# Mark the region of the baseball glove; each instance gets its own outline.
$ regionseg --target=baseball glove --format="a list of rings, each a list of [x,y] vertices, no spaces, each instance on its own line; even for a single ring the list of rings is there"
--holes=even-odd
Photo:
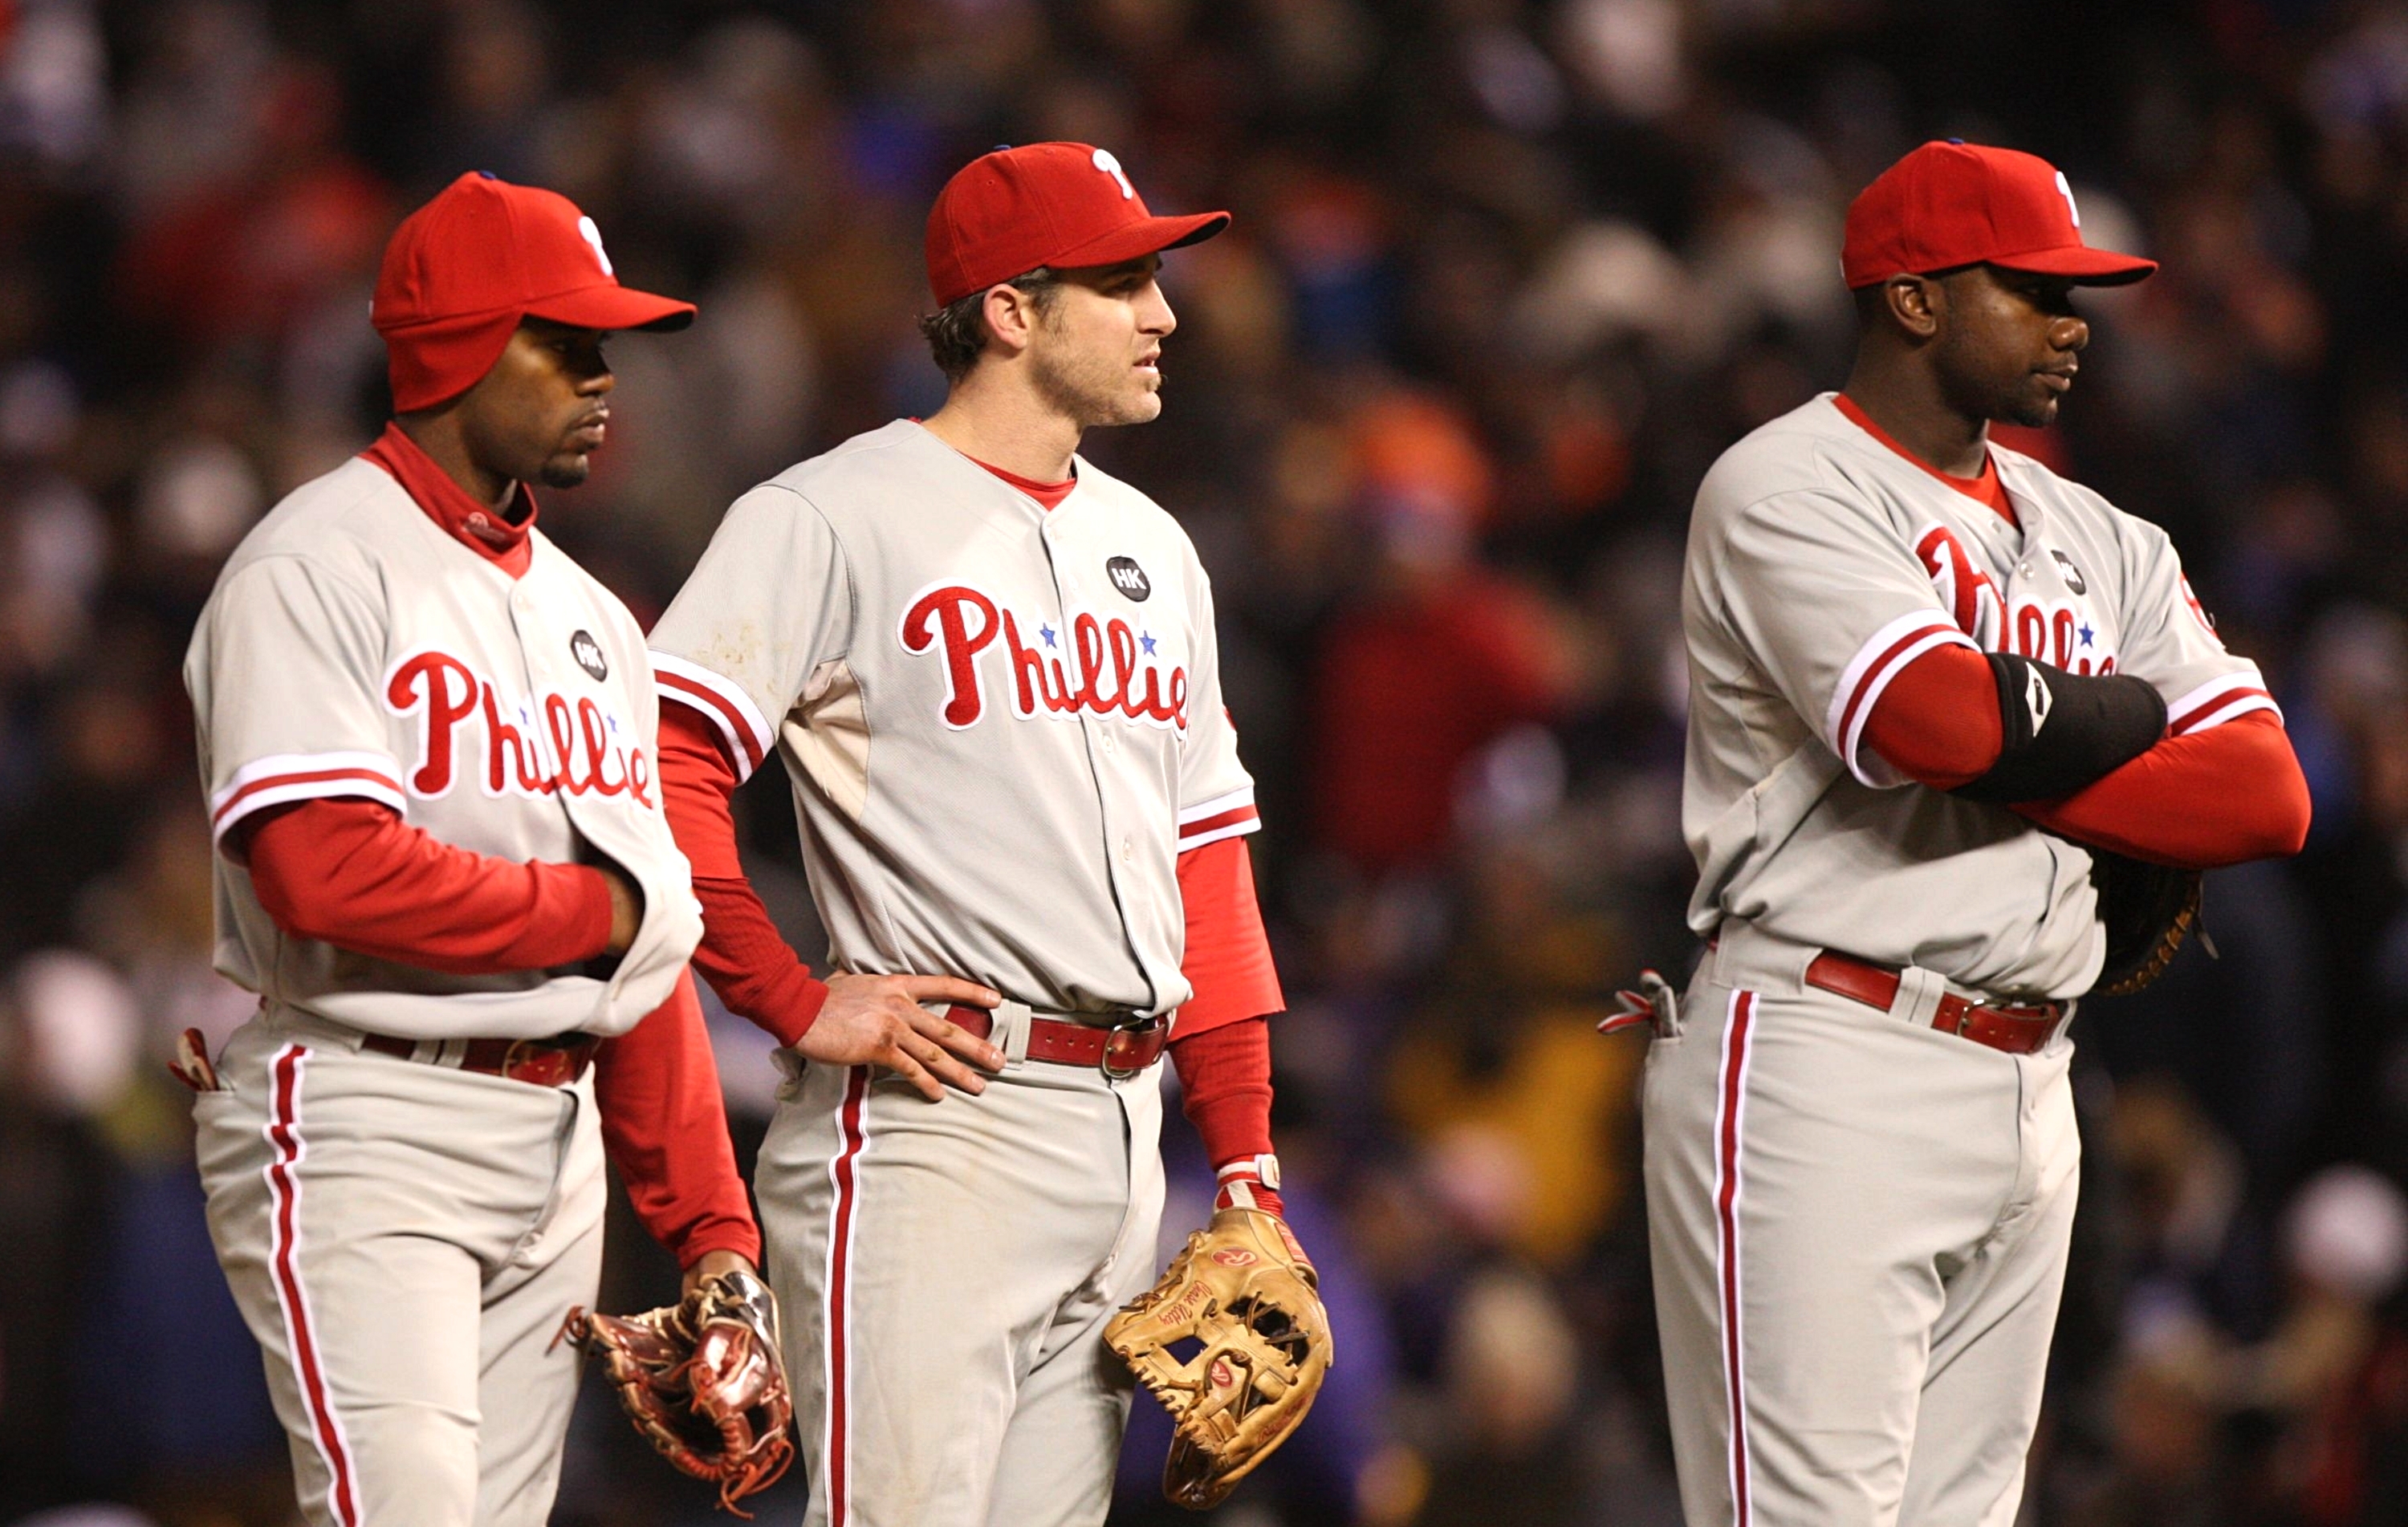
[[[1120,1311],[1105,1327],[1104,1339],[1170,1414],[1177,1428],[1165,1467],[1164,1492],[1171,1503],[1197,1511],[1216,1506],[1303,1420],[1332,1362],[1332,1338],[1325,1308],[1317,1295],[1317,1274],[1282,1218],[1259,1209],[1231,1206],[1215,1212],[1207,1229],[1194,1233],[1156,1286]],[[1173,1348],[1194,1351],[1182,1362]]]
[[[637,1429],[681,1472],[719,1486],[719,1505],[750,1520],[735,1503],[776,1482],[793,1460],[791,1398],[778,1339],[777,1310],[769,1289],[750,1272],[733,1271],[703,1278],[681,1304],[623,1318],[572,1308],[562,1333],[584,1352],[599,1352],[608,1377]]]
[[[2201,906],[2202,877],[2199,872],[2161,866],[2102,849],[2091,849],[2092,877],[2107,944],[2105,963],[2092,992],[2120,996],[2144,989],[2161,975],[2198,923]]]

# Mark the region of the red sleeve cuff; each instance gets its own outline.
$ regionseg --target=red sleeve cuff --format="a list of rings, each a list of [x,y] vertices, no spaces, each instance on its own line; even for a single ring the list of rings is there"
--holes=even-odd
[[[762,1264],[761,1235],[751,1221],[727,1220],[696,1226],[685,1238],[677,1254],[681,1271],[687,1269],[713,1251],[732,1251],[743,1257],[756,1267]]]

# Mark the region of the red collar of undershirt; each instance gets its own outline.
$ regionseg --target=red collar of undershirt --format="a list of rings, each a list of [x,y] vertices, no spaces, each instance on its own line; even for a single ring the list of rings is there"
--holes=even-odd
[[[1903,446],[1880,426],[1844,393],[1834,393],[1832,402],[1846,418],[1898,455],[1909,461],[1938,480],[1986,506],[2020,530],[2019,519],[2002,485],[1994,456],[1985,451],[1982,473],[1976,478],[1962,478],[1942,472]]]
[[[1075,477],[1057,482],[1043,482],[1023,477],[976,458],[968,458],[993,475],[1039,502],[1043,508],[1050,511],[1056,507],[1078,484]]]
[[[537,502],[524,483],[516,484],[517,504],[523,511],[514,522],[500,516],[469,494],[403,431],[395,420],[362,455],[390,474],[428,518],[453,538],[503,569],[513,578],[523,576],[531,563],[532,550],[529,533],[537,519]]]

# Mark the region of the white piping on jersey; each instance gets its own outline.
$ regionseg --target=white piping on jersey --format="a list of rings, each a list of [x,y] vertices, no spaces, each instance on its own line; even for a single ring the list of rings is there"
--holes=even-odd
[[[2283,715],[2254,669],[2248,672],[2222,675],[2168,704],[2170,732],[2175,735],[2186,735],[2228,721],[2250,711],[2261,709],[2272,711],[2280,721]]]
[[[246,817],[267,806],[313,798],[347,796],[371,799],[407,815],[407,803],[400,782],[402,765],[387,754],[366,751],[338,751],[322,753],[270,755],[244,764],[210,799],[213,841],[222,840],[225,833]]]
[[[774,749],[775,731],[743,690],[724,677],[697,664],[654,649],[650,653],[662,699],[682,701],[701,714],[718,730],[733,760],[739,782],[747,778]]]
[[[1908,782],[1901,778],[1882,778],[1858,762],[1863,729],[1886,685],[1914,659],[1942,645],[1959,645],[1978,652],[1980,648],[1936,608],[1910,612],[1883,626],[1858,649],[1835,686],[1827,714],[1826,737],[1852,774],[1869,788],[1883,789]]]

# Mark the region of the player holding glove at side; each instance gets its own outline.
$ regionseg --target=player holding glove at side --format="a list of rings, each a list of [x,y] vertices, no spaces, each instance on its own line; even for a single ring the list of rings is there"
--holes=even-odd
[[[789,1077],[755,1176],[786,1332],[814,1527],[1065,1527],[1103,1521],[1133,1380],[1105,1351],[1107,1321],[1151,1283],[1161,1200],[1159,1061],[1167,1045],[1223,1187],[1207,1254],[1279,1263],[1246,1332],[1215,1332],[1230,1359],[1200,1377],[1166,1486],[1193,1499],[1235,1477],[1302,1417],[1329,1349],[1308,1267],[1278,1218],[1266,1017],[1283,1006],[1258,914],[1245,841],[1258,816],[1221,696],[1210,584],[1183,531],[1157,505],[1074,454],[1084,429],[1154,419],[1171,311],[1155,278],[1162,252],[1217,234],[1227,215],[1152,216],[1111,153],[1056,142],[986,154],[948,182],[928,219],[927,272],[940,312],[924,323],[951,392],[926,423],[900,420],[799,464],[738,499],[652,638],[664,698],[665,788],[706,914],[697,964],[730,1005],[777,1036]],[[727,795],[772,755],[791,778],[806,864],[838,974],[814,980],[771,927],[738,861]],[[1142,1315],[1114,1328],[1136,1362],[1151,1356],[1157,1325]]]
[[[1692,682],[1683,826],[1701,871],[1689,921],[1710,949],[1682,1000],[1654,986],[1634,1004],[1656,1019],[1643,1102],[1655,1285],[1685,1517],[1690,1524],[2008,1524],[2014,1520],[2062,1279],[2078,1170],[2065,1024],[2119,943],[2144,967],[2151,931],[2104,928],[2095,865],[2106,852],[2178,872],[2297,851],[2309,821],[2305,786],[2258,670],[2216,639],[2164,533],[1987,438],[1989,421],[2052,422],[2089,338],[2074,288],[2143,278],[2153,263],[2085,247],[2066,178],[2029,154],[1933,142],[1884,173],[1849,208],[1842,264],[1859,307],[1860,350],[1844,392],[1813,400],[1734,445],[1698,489],[1683,600]],[[2114,892],[2148,918],[2151,895]]]
[[[396,419],[367,451],[289,494],[232,554],[202,616],[185,665],[214,831],[218,968],[263,999],[214,1064],[189,1035],[177,1071],[195,1091],[196,1146],[213,1239],[233,1292],[259,1343],[312,1527],[536,1527],[548,1518],[579,1374],[576,1354],[553,1339],[570,1307],[592,1302],[599,1275],[607,1150],[649,1229],[681,1259],[689,1290],[749,1273],[759,1249],[687,963],[701,920],[658,794],[654,687],[639,629],[624,607],[541,534],[529,482],[573,487],[604,440],[613,378],[601,350],[605,330],[684,327],[692,306],[619,286],[593,222],[556,193],[466,174],[404,222],[386,251],[372,312],[388,346]]]

